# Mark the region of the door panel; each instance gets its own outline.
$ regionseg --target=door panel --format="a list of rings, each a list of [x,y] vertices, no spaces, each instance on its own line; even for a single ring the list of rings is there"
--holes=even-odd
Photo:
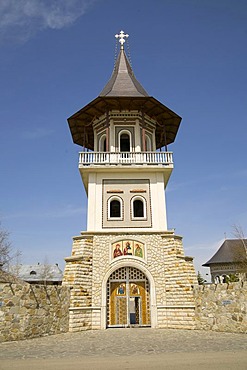
[[[111,282],[110,292],[111,290],[110,297],[110,325],[118,325],[122,326],[127,324],[127,309],[126,288],[126,282],[113,282],[112,284]]]
[[[116,270],[110,277],[108,281],[108,303],[107,308],[108,326],[128,327],[131,325],[143,326],[141,325],[150,325],[149,291],[149,285],[146,275],[140,276],[141,272],[140,270],[126,267],[121,273]],[[145,278],[141,281],[138,281],[137,278]],[[111,276],[115,280],[111,282]]]

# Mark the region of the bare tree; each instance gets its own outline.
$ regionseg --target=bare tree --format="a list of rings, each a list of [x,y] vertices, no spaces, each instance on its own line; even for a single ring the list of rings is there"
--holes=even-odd
[[[243,229],[240,225],[236,224],[235,223],[232,227],[233,231],[232,230],[232,234],[236,239],[240,240],[243,245],[245,253],[245,255],[244,256],[241,252],[237,257],[239,258],[239,261],[241,261],[239,265],[239,271],[238,276],[240,281],[242,281],[246,280],[247,270],[247,240],[244,233]]]
[[[9,232],[1,227],[1,222],[0,224],[0,268],[4,266],[9,264],[12,258],[11,251],[12,251],[10,239],[9,241]]]
[[[0,267],[14,275],[18,277],[19,276],[20,264],[20,259],[22,254],[20,250],[14,251],[13,252],[12,245],[12,244],[9,238],[10,234],[7,230],[3,229],[0,221]],[[14,270],[11,265],[13,262],[17,266]]]
[[[47,256],[45,256],[44,261],[42,265],[42,268],[40,276],[45,286],[47,284],[47,280],[50,280],[53,276],[52,272],[52,268],[50,264],[49,263]]]
[[[22,253],[18,248],[17,250],[13,255],[11,258],[11,267],[9,264],[8,268],[9,272],[17,277],[19,277],[21,268],[21,259]]]
[[[246,240],[243,229],[242,228],[240,225],[234,224],[232,227],[233,231],[232,232],[233,236],[238,239],[242,242],[246,252],[247,254],[247,245]]]

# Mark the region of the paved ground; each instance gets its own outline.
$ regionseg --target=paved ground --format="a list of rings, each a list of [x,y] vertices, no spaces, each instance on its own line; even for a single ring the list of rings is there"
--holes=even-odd
[[[0,370],[7,370],[44,370],[105,369],[109,370],[132,369],[166,369],[170,370],[184,369],[237,370],[247,370],[247,334],[238,334],[180,330],[159,330],[139,328],[140,329],[110,329],[102,331],[89,331],[78,333],[68,333],[16,342],[9,342],[0,344]]]

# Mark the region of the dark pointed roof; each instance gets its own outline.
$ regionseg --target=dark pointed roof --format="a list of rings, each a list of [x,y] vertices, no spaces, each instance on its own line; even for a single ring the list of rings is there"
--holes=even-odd
[[[247,256],[246,252],[247,244],[247,239],[226,239],[223,243],[218,250],[209,261],[204,264],[203,265],[203,266],[210,267],[210,265],[215,264],[239,262],[242,262],[247,261]]]
[[[118,97],[129,96],[133,97],[138,96],[147,97],[148,95],[145,90],[135,77],[132,69],[124,51],[125,50],[120,50],[120,52],[113,71],[112,75],[110,79],[102,91],[99,96],[111,96]]]
[[[157,122],[155,135],[156,137],[156,147],[157,149],[174,142],[182,118],[153,97],[149,96],[145,90],[135,77],[134,74],[124,50],[120,50],[120,52],[110,79],[98,97],[92,101],[70,117],[68,121],[73,140],[76,144],[87,147],[89,149],[94,149],[94,136],[92,124],[93,120],[101,116],[111,110],[128,110],[126,111],[137,110],[145,114]]]

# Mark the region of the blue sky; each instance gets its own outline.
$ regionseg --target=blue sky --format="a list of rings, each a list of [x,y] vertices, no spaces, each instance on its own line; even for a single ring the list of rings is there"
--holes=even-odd
[[[183,118],[176,141],[169,149],[174,152],[175,167],[167,191],[167,208],[169,228],[176,228],[176,233],[183,236],[186,255],[194,256],[196,269],[209,272],[199,266],[208,260],[220,245],[225,233],[228,238],[232,237],[232,224],[240,224],[246,233],[247,207],[247,182],[246,151],[247,133],[246,118],[247,96],[247,2],[243,0],[142,0],[119,2],[111,0],[2,0],[0,4],[0,99],[1,149],[0,172],[1,176],[0,219],[4,228],[10,231],[13,248],[22,250],[22,263],[42,262],[47,255],[49,262],[63,264],[63,258],[70,255],[73,236],[86,229],[86,197],[77,167],[80,147],[73,144],[66,119],[97,96],[107,82],[113,69],[115,41],[114,35],[122,29],[130,35],[129,40],[132,65],[137,78],[148,92]]]

